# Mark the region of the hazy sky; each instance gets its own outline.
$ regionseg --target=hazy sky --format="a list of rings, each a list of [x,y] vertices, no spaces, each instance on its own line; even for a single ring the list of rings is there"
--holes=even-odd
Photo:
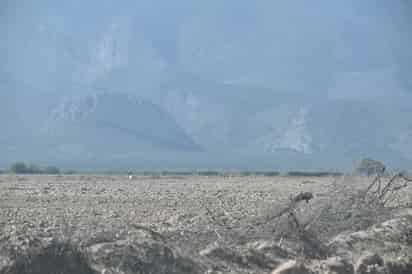
[[[159,84],[175,77],[181,83],[193,78],[219,83],[268,88],[276,91],[321,93],[339,96],[347,90],[351,93],[385,93],[379,87],[399,92],[411,89],[412,39],[410,25],[411,4],[406,0],[390,1],[324,1],[235,1],[231,0],[200,3],[184,0],[172,1],[58,1],[45,0],[41,1],[6,0],[0,3],[0,32],[3,36],[0,55],[2,61],[0,72],[15,80],[22,81],[36,87],[64,92],[71,83],[104,87],[114,86],[129,92],[158,88]]]

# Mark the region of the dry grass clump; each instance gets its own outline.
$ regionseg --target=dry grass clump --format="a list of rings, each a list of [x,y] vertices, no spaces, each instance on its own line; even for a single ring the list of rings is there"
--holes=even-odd
[[[83,253],[74,245],[68,242],[62,242],[57,240],[52,242],[45,247],[32,247],[22,254],[21,252],[15,259],[13,263],[7,268],[3,269],[4,273],[11,274],[52,274],[56,273],[65,274],[76,274],[80,273],[85,274],[96,274],[90,267]]]
[[[323,239],[327,239],[343,231],[355,231],[365,229],[370,226],[390,218],[392,211],[403,206],[400,194],[404,188],[409,187],[412,180],[399,173],[389,177],[384,177],[377,175],[367,187],[360,188],[347,180],[347,178],[342,178],[341,182],[335,182],[331,191],[325,203],[318,210],[317,216],[311,220],[307,226],[316,231],[319,236]]]
[[[333,237],[342,232],[356,231],[363,230],[373,225],[384,221],[390,218],[393,210],[403,206],[400,193],[407,187],[411,185],[412,180],[399,173],[389,177],[378,175],[365,187],[359,187],[356,181],[352,181],[353,177],[343,177],[333,183],[331,189],[325,197],[317,197],[311,193],[300,193],[290,198],[289,203],[276,214],[266,218],[264,222],[273,224],[273,236],[281,243],[286,240],[295,243],[294,249],[299,250],[302,257],[309,258],[320,258],[328,256],[328,250],[325,243]],[[313,198],[318,201],[309,202]]]

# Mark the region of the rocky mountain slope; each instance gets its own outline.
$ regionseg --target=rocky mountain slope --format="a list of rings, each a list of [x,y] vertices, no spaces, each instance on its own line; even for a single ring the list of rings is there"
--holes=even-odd
[[[103,94],[78,97],[78,96],[58,100],[46,108],[47,100],[41,96],[39,100],[34,100],[26,103],[22,101],[31,98],[25,95],[14,94],[8,97],[12,107],[2,109],[6,130],[0,145],[6,152],[6,160],[12,160],[27,159],[35,161],[80,161],[81,163],[120,158],[137,159],[144,154],[162,152],[167,153],[175,151],[197,151],[201,149],[185,131],[177,125],[173,117],[151,102],[124,94]]]
[[[249,168],[269,167],[273,164],[279,168],[287,168],[293,164],[298,168],[335,168],[339,166],[350,167],[355,160],[365,156],[383,159],[391,165],[407,167],[406,162],[412,157],[409,139],[411,125],[401,121],[412,113],[412,109],[406,105],[395,110],[389,104],[337,99],[314,102],[309,99],[290,96],[281,97],[275,102],[264,102],[258,97],[247,101],[248,95],[236,97],[236,103],[229,103],[235,97],[215,96],[205,96],[195,91],[170,90],[159,99],[153,98],[154,102],[131,95],[116,93],[106,93],[82,96],[58,97],[45,93],[34,96],[27,93],[2,94],[2,120],[4,131],[0,144],[6,153],[3,162],[22,159],[47,161],[77,161],[102,164],[104,159],[122,159],[124,164],[150,158],[154,165],[163,158],[175,159],[176,166],[184,166],[191,162],[195,165],[212,166],[215,160],[216,165],[246,167],[249,159],[257,159],[257,163]],[[179,159],[174,158],[173,154],[179,155]]]
[[[123,94],[102,94],[100,95],[92,95],[64,100],[51,111],[49,118],[46,122],[45,131],[51,136],[55,138],[62,138],[68,141],[74,141],[79,136],[84,143],[101,143],[106,146],[117,143],[122,146],[122,142],[118,142],[115,138],[116,134],[121,134],[140,141],[163,147],[167,149],[188,150],[195,150],[200,148],[193,141],[190,136],[185,133],[183,129],[179,127],[170,115],[154,104],[148,101],[139,99]],[[88,137],[88,131],[98,131]],[[108,133],[113,134],[103,134],[103,132]],[[79,131],[74,130],[77,127]],[[103,130],[100,134],[99,130]]]

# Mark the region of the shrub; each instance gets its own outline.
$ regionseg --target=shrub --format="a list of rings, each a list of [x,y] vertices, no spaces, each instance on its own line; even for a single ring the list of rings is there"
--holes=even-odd
[[[15,174],[60,174],[60,170],[57,167],[53,166],[49,166],[45,168],[42,168],[36,165],[32,164],[27,164],[23,162],[16,162],[10,167],[10,171]]]
[[[219,172],[217,171],[207,170],[205,171],[199,171],[197,172],[198,176],[219,176]]]
[[[24,174],[28,173],[28,168],[26,164],[22,162],[17,162],[11,165],[10,170],[12,173],[19,174]]]
[[[267,171],[269,172],[264,172],[263,175],[266,176],[270,177],[273,176],[279,176],[280,174],[280,172],[276,171]]]
[[[38,166],[34,164],[29,164],[27,168],[27,172],[25,173],[32,174],[40,174],[45,172]]]
[[[250,176],[253,174],[251,171],[242,171],[241,173],[240,171],[240,176],[247,176],[245,177]]]
[[[344,174],[340,172],[321,171],[290,171],[286,173],[288,176],[303,177],[319,177],[336,176],[341,176]]]
[[[378,161],[368,158],[363,158],[357,165],[355,169],[355,174],[361,175],[365,175],[369,176],[374,175],[383,175],[385,172],[386,168],[384,164],[382,162]]]
[[[45,168],[44,173],[49,174],[60,174],[60,169],[54,166],[49,166]]]
[[[241,171],[239,175],[242,176],[246,176],[244,177],[251,176],[268,176],[266,177],[279,176],[280,174],[280,172],[276,171]]]

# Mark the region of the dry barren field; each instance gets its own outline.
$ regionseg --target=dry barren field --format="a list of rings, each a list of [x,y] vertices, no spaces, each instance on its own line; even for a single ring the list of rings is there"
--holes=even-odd
[[[400,179],[394,180],[393,185],[386,185],[391,178],[382,178],[381,189],[376,183],[368,190],[375,177],[263,177],[199,177],[195,176],[169,177],[135,177],[131,180],[126,176],[94,176],[90,175],[50,176],[41,175],[37,176],[1,175],[0,180],[0,273],[229,273],[270,273],[275,269],[288,268],[299,272],[275,272],[280,273],[367,273],[370,263],[378,273],[412,273],[411,266],[412,225],[410,209],[412,198],[412,189]],[[310,193],[314,196],[307,201],[295,199],[301,193]],[[379,198],[385,186],[392,190]]]

